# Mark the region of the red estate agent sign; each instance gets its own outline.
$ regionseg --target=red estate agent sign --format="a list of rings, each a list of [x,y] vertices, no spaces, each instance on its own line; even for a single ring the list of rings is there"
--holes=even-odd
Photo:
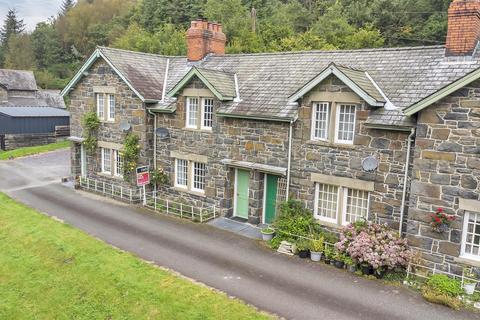
[[[136,174],[137,186],[144,186],[149,184],[150,182],[150,175],[148,166],[142,166],[144,167],[140,167],[136,168]]]

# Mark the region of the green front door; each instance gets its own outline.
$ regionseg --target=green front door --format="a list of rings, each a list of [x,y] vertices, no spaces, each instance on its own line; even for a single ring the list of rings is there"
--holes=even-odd
[[[237,169],[236,173],[235,204],[235,216],[243,218],[248,219],[249,187],[249,179],[250,173],[249,171]]]
[[[270,224],[274,221],[276,214],[277,186],[278,188],[278,176],[270,175],[266,175],[265,201],[264,216],[264,224]]]

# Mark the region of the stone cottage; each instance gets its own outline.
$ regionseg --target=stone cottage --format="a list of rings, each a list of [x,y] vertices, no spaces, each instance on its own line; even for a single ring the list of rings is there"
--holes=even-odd
[[[363,218],[389,224],[402,232],[430,264],[454,272],[463,264],[480,265],[480,57],[476,50],[480,36],[480,0],[453,1],[450,8],[447,44],[440,46],[358,50],[246,54],[225,54],[226,39],[220,24],[199,20],[193,21],[186,35],[188,50],[187,57],[164,56],[99,47],[61,93],[70,97],[72,136],[72,174],[121,185],[130,184],[122,178],[124,161],[122,154],[124,137],[128,131],[140,137],[140,164],[164,170],[169,177],[169,184],[161,187],[162,196],[203,207],[215,206],[223,215],[254,224],[270,224],[275,217],[277,203],[289,197],[302,200],[322,225],[335,228]],[[86,111],[95,111],[101,121],[96,152],[87,155],[83,146],[84,136],[81,119]],[[430,214],[440,207],[457,218],[450,229],[442,234],[431,232]]]

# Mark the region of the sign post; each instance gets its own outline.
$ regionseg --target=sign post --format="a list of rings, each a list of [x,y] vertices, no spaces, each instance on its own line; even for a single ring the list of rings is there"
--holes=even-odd
[[[144,187],[150,183],[150,176],[149,167],[147,166],[143,166],[141,167],[137,167],[136,170],[136,176],[137,186],[142,187],[143,187],[143,205],[146,205],[147,201],[146,200],[146,187]]]

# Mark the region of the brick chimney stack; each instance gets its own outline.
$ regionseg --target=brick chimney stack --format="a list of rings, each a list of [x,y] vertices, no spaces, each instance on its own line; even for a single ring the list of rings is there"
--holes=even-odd
[[[480,0],[454,0],[451,4],[448,11],[448,29],[446,45],[446,56],[466,56],[471,55],[474,53],[480,38]]]
[[[225,54],[226,37],[222,30],[222,25],[202,19],[198,19],[191,22],[191,26],[187,31],[186,35],[187,47],[187,57],[189,61],[198,61],[203,59],[207,54],[212,53],[217,55],[221,55]]]

